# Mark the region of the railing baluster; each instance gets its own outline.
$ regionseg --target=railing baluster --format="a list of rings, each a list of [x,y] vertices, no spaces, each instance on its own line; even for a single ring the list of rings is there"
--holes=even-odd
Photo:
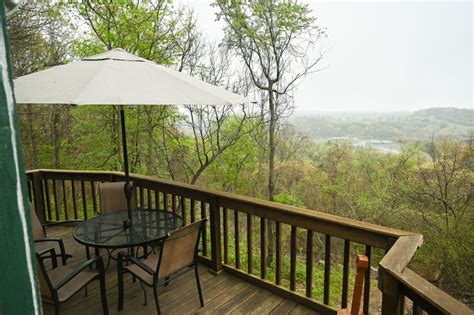
[[[202,239],[203,251],[203,255],[206,256],[208,255],[207,240],[207,222],[204,222],[204,226],[202,230]],[[202,201],[200,201],[201,217],[201,219],[206,217],[206,203]]]
[[[155,196],[155,207],[156,209],[160,209],[160,202],[159,193],[156,189],[154,192]]]
[[[73,205],[74,219],[76,220],[78,219],[77,204],[76,198],[75,185],[75,181],[73,180],[71,180],[71,189],[72,201]]]
[[[52,215],[51,203],[49,191],[49,184],[47,179],[44,180],[45,193],[46,197],[46,201],[48,216],[48,221],[52,221],[53,220]]]
[[[275,223],[276,232],[275,235],[275,248],[276,246],[275,255],[275,264],[276,262],[275,271],[275,282],[277,285],[281,285],[281,223],[277,221]]]
[[[295,291],[296,287],[296,245],[297,231],[297,227],[292,225],[291,228],[291,236],[290,257],[290,290]]]
[[[307,230],[307,238],[306,259],[306,294],[307,298],[312,296],[312,291],[313,259],[313,231],[311,230]]]
[[[331,236],[329,235],[325,235],[325,261],[324,282],[324,304],[328,305],[329,304],[330,294],[330,278],[331,256]]]
[[[96,194],[95,183],[92,181],[90,181],[91,191],[91,193],[93,205],[94,214],[96,214],[98,212],[97,201]]]
[[[401,295],[403,296],[400,296],[400,309],[399,314],[405,314],[405,305],[406,307],[405,298],[406,300],[405,296]]]
[[[265,218],[260,218],[260,229],[261,247],[260,245],[261,251],[261,257],[260,255],[261,263],[261,278],[264,279],[266,278],[266,242],[266,223]]]
[[[344,240],[344,251],[343,272],[343,279],[342,288],[341,307],[343,308],[347,308],[348,292],[349,273],[350,255],[350,241],[348,240]]]
[[[86,197],[87,199],[86,193],[84,181],[81,180],[81,192],[83,208],[84,220],[87,220],[88,216],[87,209],[87,202]]]
[[[234,229],[235,247],[235,265],[237,269],[240,269],[240,251],[239,232],[239,218],[238,211],[236,210],[234,210],[234,225],[235,231]]]
[[[152,194],[150,193],[150,189],[147,189],[147,207],[148,209],[152,209],[153,208],[152,203]]]
[[[177,212],[176,199],[176,195],[172,194],[171,196],[172,200],[171,199],[172,203],[172,210],[175,214]]]
[[[27,180],[28,196],[30,202],[33,202],[32,193],[32,181],[28,180]]]
[[[247,214],[247,266],[248,272],[250,275],[253,271],[253,259],[252,242],[253,244],[252,235],[252,216],[249,214]]]
[[[57,189],[56,181],[57,180],[53,179],[53,197],[55,208],[55,217],[56,221],[59,221],[60,219],[59,206],[58,202]]]
[[[181,213],[183,220],[183,225],[185,226],[187,225],[187,221],[186,198],[181,198],[181,208],[182,212]]]
[[[190,211],[190,215],[191,223],[195,222],[196,221],[195,218],[195,200],[193,199],[191,199],[190,204],[191,209]]]
[[[34,173],[33,176],[32,188],[33,188],[34,207],[36,212],[37,212],[40,222],[44,224],[47,220],[46,217],[47,217],[45,205],[45,200],[44,182],[41,177],[41,173]]]
[[[415,315],[422,315],[423,313],[423,311],[421,307],[415,302],[413,302],[413,309],[412,314]]]
[[[224,255],[224,263],[227,264],[228,264],[228,232],[228,211],[226,208],[222,208],[223,212],[223,229]]]
[[[62,180],[62,184],[63,198],[64,206],[65,220],[69,220],[68,210],[67,206],[66,189],[65,180]]]
[[[367,245],[366,244],[365,252],[365,256],[369,257],[368,258],[368,268],[365,274],[364,287],[363,310],[364,315],[369,313],[370,297],[370,286],[371,258],[371,246]]]
[[[163,192],[163,200],[164,210],[167,211],[168,211],[168,194],[165,192]]]
[[[144,203],[144,188],[142,187],[139,188],[140,196],[140,208],[145,208]]]
[[[211,244],[211,271],[217,273],[222,269],[222,265],[221,234],[220,209],[217,198],[212,198],[209,204],[210,242]]]

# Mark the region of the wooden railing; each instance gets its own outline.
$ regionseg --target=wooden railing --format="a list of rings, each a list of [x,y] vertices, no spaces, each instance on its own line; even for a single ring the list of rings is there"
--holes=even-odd
[[[223,270],[298,303],[303,304],[325,314],[336,314],[338,307],[346,308],[350,297],[350,276],[356,273],[350,261],[358,250],[369,258],[369,266],[379,267],[378,287],[382,294],[382,302],[371,301],[371,282],[377,281],[368,269],[366,273],[363,297],[363,313],[367,314],[381,309],[383,314],[405,314],[409,305],[413,314],[431,313],[436,314],[472,314],[468,307],[443,292],[406,267],[422,241],[422,236],[416,234],[313,211],[176,182],[138,175],[130,175],[137,190],[139,206],[143,208],[158,208],[179,213],[186,224],[207,216],[209,220],[202,236],[202,252],[201,261],[209,264],[212,272],[218,273]],[[27,172],[29,195],[42,222],[87,219],[99,211],[98,204],[97,185],[101,182],[124,181],[123,173],[115,172],[53,170],[35,170]],[[267,262],[269,245],[267,230],[270,224],[273,228],[274,258],[272,262]],[[332,269],[341,267],[342,281],[338,282]],[[298,265],[304,261],[304,274],[297,275]],[[289,268],[283,268],[287,258],[289,252]],[[318,272],[322,273],[320,281],[315,281]],[[321,287],[315,287],[315,283],[320,283]],[[340,296],[333,297],[336,291]]]

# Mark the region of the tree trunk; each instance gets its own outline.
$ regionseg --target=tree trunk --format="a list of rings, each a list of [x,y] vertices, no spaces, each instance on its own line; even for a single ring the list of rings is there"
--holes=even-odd
[[[29,138],[31,148],[30,157],[31,155],[30,162],[31,164],[27,166],[27,169],[37,169],[38,167],[38,154],[39,156],[37,141],[35,132],[33,126],[34,122],[33,120],[33,116],[32,105],[27,105],[26,110],[27,108],[27,131]]]
[[[276,145],[275,138],[277,117],[276,114],[275,103],[272,84],[270,84],[268,92],[269,100],[270,119],[269,126],[269,166],[268,189],[268,198],[270,201],[274,201],[275,187],[275,157]],[[274,256],[274,235],[275,223],[270,221],[269,221],[267,225],[268,242],[267,259],[267,266],[270,266],[272,264]]]
[[[148,110],[145,111],[145,112],[147,116],[147,128],[146,126],[147,132],[147,154],[146,163],[147,175],[152,175],[153,173],[153,162],[154,158],[153,149],[153,137],[154,129],[152,113]]]
[[[116,170],[123,171],[124,169],[124,165],[122,151],[123,147],[122,149],[121,135],[119,135],[119,131],[120,129],[120,133],[122,132],[121,128],[119,128],[120,106],[115,106],[114,108],[112,120],[112,128],[111,139],[112,143],[116,143],[116,144],[118,159],[114,159],[114,169]],[[116,148],[112,148],[113,151]]]
[[[52,112],[52,136],[54,155],[54,168],[56,169],[60,169],[60,139],[58,127],[59,123],[59,116],[58,109],[53,107]]]

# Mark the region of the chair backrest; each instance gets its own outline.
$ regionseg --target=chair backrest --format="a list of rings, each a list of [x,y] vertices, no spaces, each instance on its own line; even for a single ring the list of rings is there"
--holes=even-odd
[[[161,247],[161,255],[158,261],[157,272],[158,270],[158,279],[161,279],[181,270],[191,265],[196,262],[199,240],[204,223],[206,219],[198,221],[172,232],[168,238],[166,238]]]
[[[358,255],[356,261],[356,266],[357,270],[352,301],[351,309],[342,309],[338,311],[338,315],[363,315],[363,312],[359,312],[361,303],[362,290],[363,290],[365,274],[369,267],[369,261],[367,256],[362,255]]]
[[[124,188],[125,182],[105,182],[99,184],[99,193],[101,214],[105,214],[119,211],[127,209],[127,200],[125,194]],[[132,208],[137,208],[137,202],[136,193],[135,189],[132,189]],[[131,181],[132,186],[133,188],[133,184]]]
[[[42,297],[45,298],[49,299],[53,299],[53,295],[51,282],[50,281],[45,267],[41,258],[39,254],[36,254],[37,264],[36,263],[37,270],[40,286],[40,292]]]
[[[35,240],[38,239],[42,239],[46,237],[41,223],[32,204],[30,203],[30,213],[33,231],[33,235]]]

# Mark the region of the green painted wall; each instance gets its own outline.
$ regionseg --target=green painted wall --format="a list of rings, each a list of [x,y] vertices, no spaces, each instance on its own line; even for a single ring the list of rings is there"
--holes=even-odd
[[[30,233],[30,221],[28,205],[24,166],[20,143],[17,116],[13,96],[11,70],[6,23],[5,9],[2,1],[0,5],[0,26],[1,30],[0,49],[0,71],[1,75],[0,98],[0,314],[33,314],[41,312],[36,286],[34,261]]]

